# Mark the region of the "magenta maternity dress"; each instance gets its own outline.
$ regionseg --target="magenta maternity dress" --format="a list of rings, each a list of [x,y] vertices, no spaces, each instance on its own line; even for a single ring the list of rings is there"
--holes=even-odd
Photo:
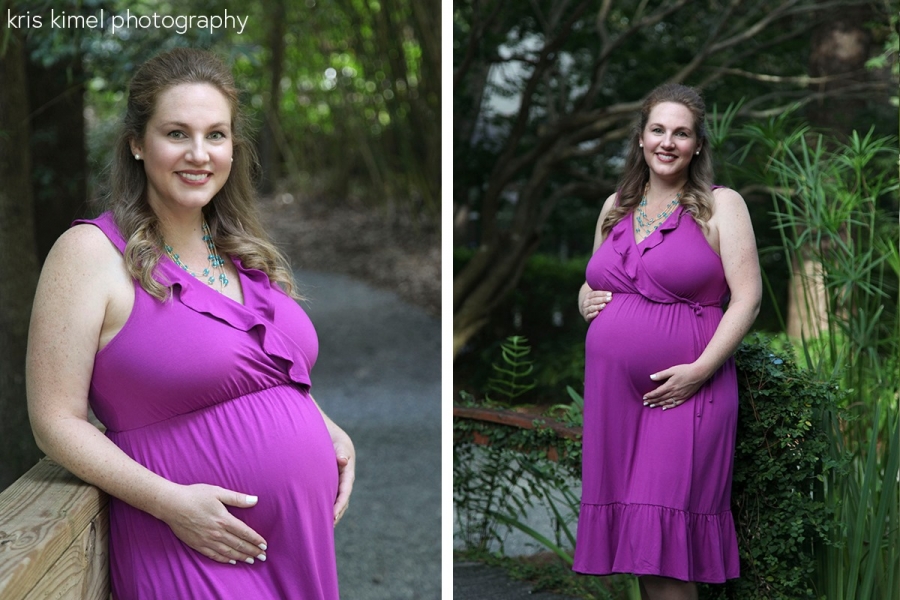
[[[730,509],[730,493],[737,414],[737,385],[733,359],[729,359],[691,399],[675,409],[645,408],[641,396],[657,386],[649,375],[669,367],[694,361],[709,343],[723,315],[722,305],[729,294],[720,258],[711,248],[693,219],[680,205],[663,225],[640,243],[636,243],[630,216],[617,223],[587,264],[587,282],[593,290],[610,290],[614,298],[589,325],[586,342],[586,360],[583,453],[583,494],[578,526],[574,571],[591,574],[630,573],[640,575],[659,575],[687,581],[716,583],[739,576],[739,560],[735,530]]]
[[[309,395],[310,371],[317,357],[318,341],[311,322],[296,302],[271,283],[263,272],[237,265],[244,296],[243,306],[221,294],[162,257],[157,275],[173,284],[171,300],[162,303],[145,292],[136,281],[133,311],[122,330],[96,355],[89,401],[111,440],[136,461],[169,480],[183,484],[204,483],[258,496],[258,505],[248,509],[228,508],[269,542],[266,562],[218,564],[182,543],[164,522],[111,497],[110,568],[115,600],[230,599],[338,600],[333,534],[333,505],[337,494],[338,476],[334,449],[321,414]],[[109,212],[90,222],[100,228],[121,252],[126,246]]]

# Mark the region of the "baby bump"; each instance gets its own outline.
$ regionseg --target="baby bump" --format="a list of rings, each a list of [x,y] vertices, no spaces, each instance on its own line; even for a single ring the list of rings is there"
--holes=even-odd
[[[586,381],[600,376],[612,377],[629,382],[638,394],[643,394],[658,386],[650,378],[651,374],[675,365],[691,362],[698,357],[695,332],[691,329],[693,312],[687,305],[654,303],[639,295],[622,293],[614,295],[613,299],[590,324],[586,340]]]
[[[253,509],[231,509],[236,515],[262,534],[283,524],[285,511],[295,511],[299,505],[311,515],[329,519],[337,492],[338,474],[334,450],[321,414],[306,392],[292,385],[282,385],[228,401],[210,408],[136,430],[118,433],[120,447],[142,464],[171,481],[184,484],[205,483],[260,497],[258,503]]]

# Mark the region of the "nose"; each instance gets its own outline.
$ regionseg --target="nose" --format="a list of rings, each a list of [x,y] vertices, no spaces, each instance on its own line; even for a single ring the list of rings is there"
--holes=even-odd
[[[209,154],[205,146],[205,141],[202,137],[198,139],[193,139],[185,158],[190,162],[197,164],[206,164],[209,160]]]
[[[674,141],[671,135],[667,134],[666,134],[663,139],[661,145],[666,148],[672,148],[674,145]]]

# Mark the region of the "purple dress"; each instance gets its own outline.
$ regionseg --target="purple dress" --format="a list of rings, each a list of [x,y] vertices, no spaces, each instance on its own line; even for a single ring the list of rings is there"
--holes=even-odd
[[[89,401],[111,440],[128,455],[157,474],[180,484],[207,483],[260,497],[256,507],[228,509],[268,541],[267,561],[234,565],[217,563],[182,543],[165,523],[116,499],[110,498],[110,570],[114,597],[119,600],[191,598],[196,599],[339,599],[333,535],[333,505],[337,494],[338,474],[334,449],[321,414],[309,395],[310,373],[318,352],[317,334],[304,311],[261,272],[236,263],[244,296],[243,306],[214,290],[162,257],[156,275],[173,284],[171,300],[162,303],[146,293],[136,280],[134,307],[123,329],[96,355]],[[100,228],[121,252],[126,245],[109,212],[90,222]]]
[[[694,219],[679,206],[663,225],[640,243],[635,240],[630,216],[617,223],[589,261],[586,274],[591,289],[612,291],[613,299],[589,325],[586,342],[586,357],[583,456],[583,489],[573,570],[596,575],[623,573],[664,576],[687,581],[715,583],[740,576],[735,528],[729,506],[738,403],[736,372],[731,358],[682,406],[667,410],[643,406],[642,396],[657,386],[648,376],[665,368],[694,361],[710,341],[723,315],[722,306],[729,293],[720,257],[712,250]]]

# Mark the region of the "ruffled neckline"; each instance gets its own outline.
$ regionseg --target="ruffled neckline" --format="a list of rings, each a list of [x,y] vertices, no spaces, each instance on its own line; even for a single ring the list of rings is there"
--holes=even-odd
[[[165,255],[157,264],[161,275],[160,282],[171,286],[172,298],[195,312],[212,317],[242,331],[258,330],[261,346],[265,353],[288,362],[287,371],[292,380],[307,386],[311,385],[310,374],[311,364],[309,358],[293,338],[279,329],[275,323],[275,308],[272,301],[274,294],[284,293],[277,285],[272,283],[263,271],[247,267],[237,258],[232,259],[238,272],[244,300],[242,304],[220,293],[182,269]]]

